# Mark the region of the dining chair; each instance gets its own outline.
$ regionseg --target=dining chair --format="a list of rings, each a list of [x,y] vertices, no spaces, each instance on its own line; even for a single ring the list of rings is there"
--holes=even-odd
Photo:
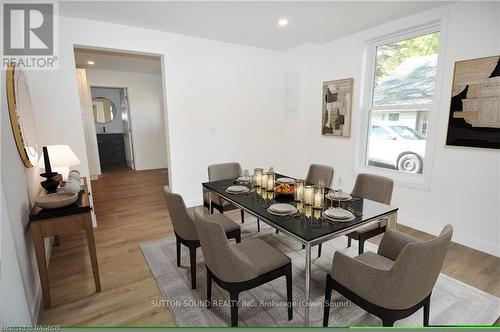
[[[231,326],[238,326],[238,305],[239,293],[259,286],[285,275],[286,280],[288,319],[292,321],[292,267],[290,258],[278,250],[274,248],[259,238],[250,239],[231,246],[224,235],[224,230],[221,225],[196,212],[195,214],[195,225],[198,232],[207,271],[207,308],[211,307],[212,301],[211,294],[212,280],[216,282],[220,287],[228,291],[230,295]]]
[[[381,319],[384,326],[393,326],[395,321],[408,317],[423,307],[423,326],[429,326],[430,302],[432,291],[441,270],[452,235],[454,228],[450,225],[445,225],[439,236],[427,241],[421,241],[404,233],[389,229],[385,234],[376,253],[368,252],[352,258],[338,251],[335,252],[331,270],[326,278],[323,326],[328,326],[330,307],[332,290],[336,291],[360,307]]]
[[[241,167],[238,162],[232,162],[228,163],[224,163],[209,165],[208,168],[208,173],[209,181],[215,181],[229,179],[237,179],[240,175]],[[226,211],[237,209],[237,207],[228,202],[217,195],[213,195],[211,199],[211,205],[210,214],[213,214],[215,208],[222,214]],[[210,205],[208,195],[204,195],[204,206],[208,209]],[[244,223],[244,211],[240,209],[241,218],[241,222]]]
[[[330,187],[334,176],[334,168],[326,165],[316,164],[311,164],[308,171],[306,178],[306,183],[314,185],[318,185],[320,184],[326,187]]]
[[[189,248],[190,256],[190,268],[192,289],[196,289],[196,250],[200,245],[199,238],[194,224],[194,220],[186,208],[185,203],[181,195],[171,192],[169,186],[164,186],[164,194],[171,221],[173,225],[176,239],[176,250],[177,266],[180,267],[181,259],[181,244]],[[206,216],[210,220],[220,225],[224,231],[226,238],[234,238],[238,244],[241,240],[241,233],[240,226],[224,215],[220,214]]]
[[[366,198],[384,204],[390,205],[391,202],[394,184],[392,179],[386,177],[369,174],[359,174],[356,179],[352,194],[356,196]],[[386,230],[387,219],[381,219],[380,221],[372,225],[363,227],[346,235],[348,238],[348,247],[350,247],[352,239],[358,240],[358,254],[362,254],[364,251],[364,245],[365,241],[377,235],[385,232]]]

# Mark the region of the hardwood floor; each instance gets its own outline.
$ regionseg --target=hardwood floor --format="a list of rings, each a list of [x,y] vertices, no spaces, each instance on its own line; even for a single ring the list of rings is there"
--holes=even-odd
[[[167,181],[167,170],[135,171],[125,168],[118,168],[105,173],[92,183],[94,206],[99,226],[95,229],[95,236],[102,288],[102,293],[95,293],[85,239],[83,235],[60,237],[60,247],[53,247],[49,268],[49,279],[52,298],[52,308],[48,310],[42,308],[39,315],[39,324],[49,324],[87,326],[153,326],[157,325],[168,326],[176,325],[167,307],[153,307],[150,301],[163,299],[138,245],[147,241],[164,238],[172,232],[172,228],[165,205],[162,190]]]
[[[61,246],[53,248],[49,266],[49,276],[52,299],[52,308],[48,310],[42,308],[39,315],[39,324],[58,324],[66,326],[168,326],[176,325],[167,307],[152,307],[151,301],[163,299],[138,246],[142,243],[166,237],[173,232],[163,198],[162,189],[167,182],[167,170],[136,171],[127,169],[116,169],[104,174],[96,181],[92,181],[95,211],[98,219],[98,226],[95,233],[102,288],[102,293],[95,293],[91,268],[84,235],[61,237]],[[443,273],[496,296],[500,298],[500,258],[489,255],[452,242],[443,269]],[[398,224],[400,230],[422,239],[427,239],[433,236]],[[380,236],[372,241],[376,243],[380,240]],[[239,212],[231,212],[238,218]]]

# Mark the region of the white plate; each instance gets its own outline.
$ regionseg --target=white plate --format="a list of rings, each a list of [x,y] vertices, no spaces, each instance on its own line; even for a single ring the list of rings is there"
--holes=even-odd
[[[247,177],[241,176],[243,177],[239,177],[235,180],[238,182],[242,183],[246,183],[251,182],[252,178],[251,177]]]
[[[271,214],[278,216],[287,216],[296,214],[298,212],[297,208],[293,207],[294,208],[291,212],[281,213],[274,211],[270,208],[267,209],[267,211]]]
[[[295,207],[289,204],[277,203],[279,204],[274,204],[269,207],[270,210],[274,212],[282,214],[291,213],[297,210]]]
[[[231,186],[226,189],[227,192],[237,194],[245,193],[249,191],[249,189],[245,186],[241,186],[235,185],[237,186]]]
[[[354,216],[350,211],[343,209],[334,208],[330,208],[326,210],[325,210],[324,214],[330,218],[337,219],[348,219]]]
[[[295,182],[295,180],[291,178],[287,178],[283,177],[282,178],[278,178],[276,181],[277,183],[288,184],[294,184]]]
[[[344,219],[336,219],[328,216],[324,213],[323,212],[322,217],[325,219],[336,222],[342,223],[349,222],[355,219],[355,217],[353,214],[350,218]]]
[[[352,198],[352,197],[349,193],[341,192],[335,192],[331,191],[325,196],[327,199],[334,200],[339,200],[344,201],[351,200]]]

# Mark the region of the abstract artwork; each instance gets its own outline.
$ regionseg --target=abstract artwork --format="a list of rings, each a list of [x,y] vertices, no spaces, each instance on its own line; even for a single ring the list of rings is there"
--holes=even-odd
[[[447,138],[447,145],[500,149],[500,55],[482,58],[455,62],[455,66]]]
[[[344,79],[329,81],[323,83],[323,94],[322,117],[322,127],[321,131],[322,135],[326,135],[346,137],[350,137],[351,121],[351,108],[352,98],[353,78]]]

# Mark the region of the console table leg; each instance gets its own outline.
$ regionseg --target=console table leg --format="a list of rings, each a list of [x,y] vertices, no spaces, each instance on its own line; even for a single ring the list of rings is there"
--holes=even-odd
[[[45,253],[45,249],[44,238],[42,234],[40,224],[36,223],[31,223],[31,232],[37,260],[37,264],[41,283],[43,299],[45,308],[50,308],[51,304],[47,265]]]
[[[84,218],[85,226],[84,224],[85,230],[89,252],[93,273],[96,291],[100,293],[101,289],[98,264],[94,236],[92,223],[91,218],[89,213]]]

